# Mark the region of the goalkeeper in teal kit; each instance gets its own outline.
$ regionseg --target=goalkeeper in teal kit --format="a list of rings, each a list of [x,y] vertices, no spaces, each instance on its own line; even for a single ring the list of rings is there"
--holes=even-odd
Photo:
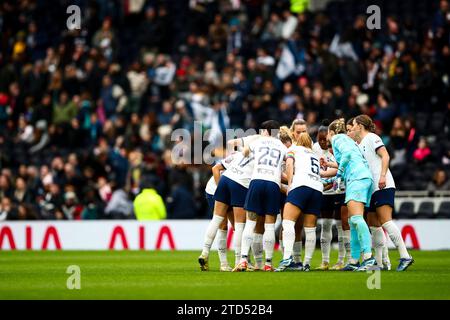
[[[373,188],[373,179],[367,163],[357,145],[353,140],[346,135],[346,128],[344,120],[336,120],[329,126],[328,139],[332,146],[337,163],[322,163],[326,166],[338,168],[338,172],[334,182],[334,189],[339,188],[340,181],[344,178],[346,190],[346,197],[345,202],[348,208],[349,216],[349,222],[351,234],[350,240],[351,252],[351,258],[348,265],[342,271],[364,271],[372,269],[376,266],[376,262],[372,255],[372,243],[370,231],[364,219],[364,207],[369,207]],[[363,260],[362,264],[358,263],[362,252]]]

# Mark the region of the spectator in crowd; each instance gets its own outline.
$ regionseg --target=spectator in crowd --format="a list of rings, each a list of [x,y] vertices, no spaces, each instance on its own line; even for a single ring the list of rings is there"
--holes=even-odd
[[[414,159],[417,163],[421,164],[427,161],[429,158],[431,154],[431,151],[429,147],[425,138],[421,138],[419,141],[417,149],[415,150],[413,155]]]
[[[10,184],[10,182],[7,176],[3,174],[1,175],[0,176],[0,198],[8,197],[8,198],[13,196],[13,189]]]
[[[411,20],[393,6],[382,4],[384,28],[376,32],[365,29],[365,11],[347,1],[331,4],[320,11],[309,11],[309,0],[237,1],[189,1],[188,9],[181,6],[184,1],[142,1],[133,7],[132,17],[123,6],[109,7],[105,1],[83,1],[79,3],[83,16],[81,30],[63,30],[47,22],[55,19],[54,12],[65,12],[63,2],[16,0],[0,1],[0,25],[2,41],[0,48],[0,201],[7,198],[11,204],[7,206],[15,218],[68,219],[76,206],[75,218],[88,219],[133,217],[128,203],[144,193],[140,187],[143,177],[149,175],[158,179],[157,194],[166,202],[169,218],[184,217],[200,218],[205,216],[201,190],[210,174],[208,166],[185,165],[171,158],[171,151],[182,140],[172,141],[171,134],[176,129],[194,130],[194,121],[202,121],[202,130],[212,132],[209,143],[220,144],[220,134],[227,128],[254,129],[270,117],[288,125],[297,119],[314,135],[322,120],[366,114],[375,119],[378,133],[391,151],[392,169],[428,162],[432,165],[449,165],[449,83],[450,29],[448,0],[435,1],[419,0],[405,4],[405,9],[425,8]],[[192,148],[185,146],[179,150],[184,159],[190,158]],[[425,140],[439,142],[439,147],[420,147]],[[396,177],[400,188],[406,174]],[[179,201],[196,205],[180,206]],[[183,180],[174,179],[181,171]],[[70,192],[76,193],[75,203]],[[16,14],[26,9],[26,14]]]
[[[196,204],[194,200],[192,191],[188,187],[182,183],[175,183],[172,187],[172,191],[167,200],[167,209],[169,213],[168,219],[194,219],[196,216]]]
[[[32,201],[32,195],[29,191],[27,187],[26,182],[23,177],[18,177],[16,180],[16,184],[14,194],[12,201],[17,204],[26,203],[31,203]]]
[[[54,220],[56,219],[61,220],[65,218],[61,210],[61,207],[63,203],[63,197],[61,193],[59,185],[55,183],[51,183],[45,187],[45,193],[43,197],[39,203],[40,215],[43,219],[50,220]]]
[[[83,208],[79,203],[78,205],[78,200],[76,195],[74,191],[69,191],[64,194],[64,202],[61,207],[61,210],[63,215],[63,219],[68,220],[80,220],[81,218],[81,214],[83,210]]]
[[[166,219],[167,215],[166,208],[163,200],[154,187],[154,183],[150,181],[144,181],[141,185],[141,191],[136,197],[133,203],[134,210],[137,220],[142,221],[157,220]]]
[[[446,191],[450,190],[450,180],[449,180],[445,171],[441,169],[437,169],[433,176],[433,180],[428,184],[427,190],[432,192],[435,191]]]
[[[109,201],[105,209],[105,216],[110,219],[129,219],[133,217],[133,203],[129,199],[128,194],[122,189],[117,187],[117,185],[112,185],[113,192]]]
[[[392,166],[401,165],[406,163],[406,156],[407,146],[408,140],[406,127],[404,122],[402,118],[396,117],[394,120],[391,132],[390,133],[390,144],[394,153],[391,155],[392,159],[390,165]]]
[[[99,195],[95,188],[91,186],[87,186],[83,192],[84,196],[83,210],[81,216],[83,220],[93,220],[102,218],[104,214],[104,204],[101,200]]]

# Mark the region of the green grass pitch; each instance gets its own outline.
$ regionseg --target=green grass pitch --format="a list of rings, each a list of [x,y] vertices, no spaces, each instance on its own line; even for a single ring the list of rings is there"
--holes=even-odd
[[[381,273],[381,290],[371,290],[367,289],[367,280],[370,275],[366,273],[324,272],[315,271],[308,273],[265,273],[261,272],[235,273],[218,273],[218,258],[216,252],[211,253],[210,262],[211,272],[200,272],[197,261],[199,252],[153,252],[131,251],[61,252],[49,251],[37,252],[3,251],[0,254],[0,299],[189,299],[257,299],[266,300],[289,299],[299,300],[304,299],[450,299],[450,251],[434,252],[412,252],[416,262],[406,273],[398,273],[394,271]],[[66,283],[69,276],[66,272],[69,265],[79,265],[81,272],[81,290],[67,290]],[[313,268],[320,263],[320,251],[315,251]],[[395,267],[398,257],[397,252],[391,251],[390,255]],[[337,254],[334,250],[331,257],[334,263]],[[276,252],[275,261],[279,261],[280,253]],[[230,251],[230,261],[234,260]]]

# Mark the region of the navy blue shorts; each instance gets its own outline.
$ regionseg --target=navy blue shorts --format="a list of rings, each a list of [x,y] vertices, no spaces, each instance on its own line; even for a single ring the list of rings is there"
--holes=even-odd
[[[336,207],[336,195],[323,195],[322,200],[321,211],[324,212],[334,212]]]
[[[394,188],[390,188],[386,189],[382,189],[375,192],[372,196],[370,205],[369,212],[375,212],[377,208],[386,205],[388,205],[394,208],[395,194],[396,189]]]
[[[225,176],[222,176],[219,181],[214,197],[214,200],[228,205],[234,207],[243,208],[244,206],[247,193],[248,189]]]
[[[346,206],[346,205],[345,201],[346,197],[345,193],[341,193],[343,194],[337,194],[336,197],[336,202],[340,207],[345,206]]]
[[[206,193],[205,192],[205,197],[207,201],[208,205],[208,217],[212,217],[215,203],[215,200],[213,195]]]
[[[281,195],[280,188],[276,183],[263,180],[252,180],[250,184],[245,202],[245,210],[256,213],[260,216],[271,215],[276,215],[280,213],[280,199]]]
[[[320,216],[321,209],[322,203],[322,197],[323,197],[322,193],[316,190],[306,186],[302,186],[290,191],[287,197],[287,202],[291,203],[301,209],[304,214],[314,214]]]

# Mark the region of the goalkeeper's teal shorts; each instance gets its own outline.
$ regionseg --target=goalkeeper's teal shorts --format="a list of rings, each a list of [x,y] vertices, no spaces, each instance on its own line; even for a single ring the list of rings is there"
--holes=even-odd
[[[364,178],[366,179],[354,180],[350,180],[346,181],[346,191],[345,189],[346,194],[345,203],[348,204],[348,202],[353,201],[364,203],[365,206],[368,207],[370,206],[370,202],[373,190],[373,179]]]

